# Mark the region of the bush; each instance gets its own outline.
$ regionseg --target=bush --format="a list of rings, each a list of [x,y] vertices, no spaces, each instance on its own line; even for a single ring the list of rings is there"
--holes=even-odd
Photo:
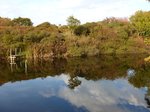
[[[80,36],[82,35],[87,36],[91,33],[90,32],[89,28],[86,27],[82,25],[78,26],[76,29],[75,27],[74,33],[75,35]]]

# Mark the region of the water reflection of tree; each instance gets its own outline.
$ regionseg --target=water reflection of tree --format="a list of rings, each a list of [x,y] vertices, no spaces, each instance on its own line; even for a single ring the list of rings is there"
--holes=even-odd
[[[145,89],[146,94],[145,95],[145,100],[147,103],[148,107],[150,107],[150,64],[148,63],[144,63],[146,64],[142,64],[141,67],[136,69],[137,73],[136,71],[136,75],[133,76],[128,79],[131,84],[135,86],[134,87],[140,88],[144,87]]]
[[[45,60],[37,60],[31,61],[33,60],[28,60],[28,75],[25,75],[25,71],[24,64],[20,65],[19,65],[17,70],[15,70],[13,74],[11,73],[8,66],[6,68],[6,66],[2,68],[3,65],[0,65],[0,71],[3,73],[0,73],[0,80],[1,78],[0,84],[5,83],[11,81],[15,81],[32,79],[40,77],[42,77],[44,78],[48,76],[54,76],[59,75],[63,73],[65,74],[69,74],[71,78],[70,81],[75,82],[75,81],[78,82],[79,81],[73,78],[78,77],[82,77],[88,80],[95,80],[106,79],[113,80],[117,78],[124,77],[126,77],[126,70],[129,68],[133,68],[136,70],[137,74],[140,67],[144,65],[143,60],[144,57],[140,57],[132,55],[133,56],[127,55],[129,56],[118,56],[114,57],[109,55],[105,56],[104,55],[96,58],[95,57],[85,58],[72,58],[65,60],[67,59],[57,59],[49,60],[51,59]]]
[[[150,64],[145,64],[147,65],[141,65],[141,67],[140,68],[136,68],[135,71],[136,71],[136,75],[133,76],[129,78],[129,82],[136,87],[139,88],[147,86],[150,86],[149,84],[150,80]]]
[[[147,104],[147,107],[150,108],[150,82],[146,84],[145,87],[146,89],[145,100]]]
[[[145,93],[145,100],[147,104],[147,107],[150,108],[150,89],[149,87],[146,95]]]
[[[70,72],[69,76],[70,74],[70,79],[68,81],[69,85],[68,83],[68,86],[70,89],[76,89],[74,88],[78,86],[82,83],[81,82],[78,77],[79,76],[83,75],[82,74],[81,70],[79,70],[81,69],[77,67],[79,66],[75,67],[74,72],[73,70],[72,75]]]
[[[71,78],[73,77],[71,77],[68,82],[69,82],[68,87],[71,89],[76,89],[74,88],[78,86],[82,83],[81,82],[78,78],[78,77]]]

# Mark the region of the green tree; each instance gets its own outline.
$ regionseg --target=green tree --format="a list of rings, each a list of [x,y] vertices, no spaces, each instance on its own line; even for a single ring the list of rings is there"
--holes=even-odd
[[[67,19],[67,24],[72,30],[78,26],[80,25],[80,20],[79,20],[75,18],[73,17],[75,16],[69,16]]]
[[[76,27],[74,31],[74,34],[78,36],[83,35],[87,36],[88,34],[89,36],[90,32],[89,28],[82,25],[81,25],[77,27]]]
[[[132,24],[135,28],[137,31],[140,37],[141,36],[148,36],[146,37],[150,36],[150,11],[144,11],[146,12],[142,11],[138,11],[134,14],[136,15],[131,16],[130,20]]]
[[[17,26],[32,26],[33,25],[32,21],[28,18],[22,18],[21,17],[13,19],[13,24]]]

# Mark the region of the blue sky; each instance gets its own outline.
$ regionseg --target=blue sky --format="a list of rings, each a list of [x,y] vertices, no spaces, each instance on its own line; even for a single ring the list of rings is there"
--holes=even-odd
[[[133,14],[138,10],[150,11],[150,4],[145,0],[0,0],[0,16],[3,17],[13,18],[22,17],[27,17],[31,19],[35,25],[42,23],[47,21],[53,24],[66,24],[66,20],[68,16],[72,15],[79,19],[82,23],[90,22],[95,21],[99,21],[107,17],[113,17],[111,16],[118,17],[129,17]]]

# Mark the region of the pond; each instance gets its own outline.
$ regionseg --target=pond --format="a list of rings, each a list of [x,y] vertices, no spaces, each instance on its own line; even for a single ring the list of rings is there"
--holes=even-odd
[[[135,55],[125,55],[113,56],[105,55],[95,58],[96,57],[84,58],[58,59],[36,60],[31,60],[16,62],[16,64],[0,63],[0,112],[150,112],[149,106],[150,104],[150,64],[145,62],[144,61],[145,55],[133,54]]]

